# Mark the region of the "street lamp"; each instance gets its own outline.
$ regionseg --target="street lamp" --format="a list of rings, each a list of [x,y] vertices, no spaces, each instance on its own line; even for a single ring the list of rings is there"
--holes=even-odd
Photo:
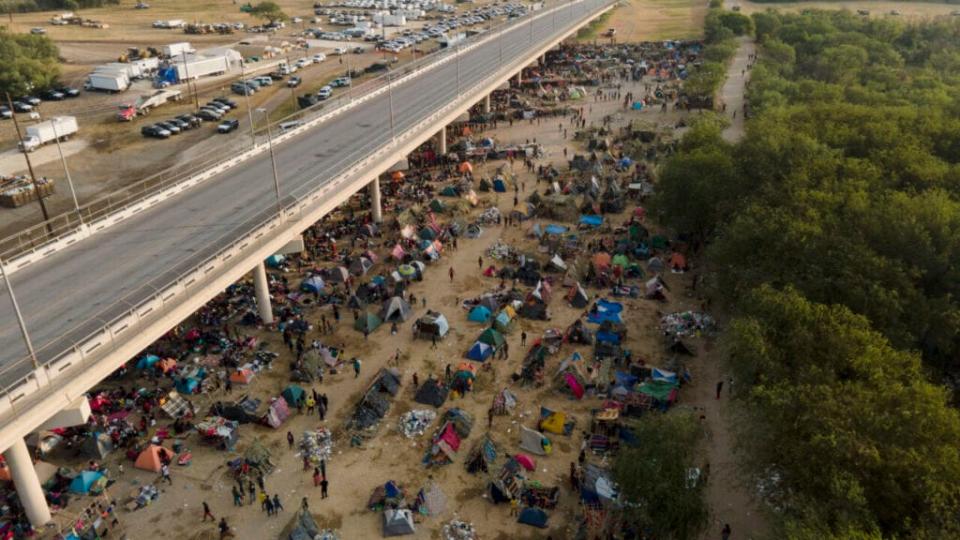
[[[77,215],[82,226],[83,222],[83,217],[79,205],[77,196],[73,185],[72,178],[65,159],[62,149],[59,135],[57,131],[57,119],[52,117],[51,121],[57,148],[61,162],[74,204]]]
[[[269,114],[266,108],[258,108],[257,112],[264,114],[267,129],[268,141],[268,145],[271,159],[273,176],[274,180],[278,214],[282,211],[280,187],[275,154],[272,142],[272,132],[270,126]]]
[[[461,94],[461,78],[460,80],[461,74],[461,55],[460,40],[457,43],[456,57],[457,61],[457,96],[459,97]]]
[[[241,70],[241,85],[243,89],[243,94],[245,99],[245,103],[248,113],[248,120],[250,124],[250,131],[252,142],[252,147],[256,149],[256,138],[252,113],[252,109],[250,103],[249,96],[251,89],[246,83],[244,62],[241,58],[240,66]],[[288,61],[288,66],[290,65]]]
[[[388,99],[389,103],[390,123],[391,137],[394,143],[396,140],[395,129],[394,114],[394,110],[392,92],[392,76],[389,72],[386,77],[388,82]]]
[[[22,336],[29,355],[31,359],[34,369],[39,369],[39,363],[31,340],[27,331],[26,325],[13,291],[10,275],[7,271],[1,257],[0,259],[0,271],[3,277]]]

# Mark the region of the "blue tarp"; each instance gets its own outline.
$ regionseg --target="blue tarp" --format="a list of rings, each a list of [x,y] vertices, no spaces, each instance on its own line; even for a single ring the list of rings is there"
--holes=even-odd
[[[325,286],[324,280],[319,276],[315,275],[307,278],[301,284],[301,290],[308,292],[315,293],[321,293]]]
[[[266,259],[266,263],[268,267],[274,268],[278,268],[285,260],[284,255],[280,254],[275,254],[270,256]]]
[[[622,323],[620,315],[623,308],[622,304],[615,302],[611,302],[600,298],[596,303],[597,309],[595,313],[592,309],[588,315],[588,321],[592,323],[599,324],[605,321],[611,321],[617,323]]]
[[[473,344],[467,354],[468,359],[482,362],[489,358],[494,352],[492,347],[484,343],[478,341]]]
[[[621,386],[628,389],[632,388],[636,383],[638,381],[638,377],[624,372],[616,371],[614,375],[615,377],[615,382],[616,386]]]
[[[103,476],[103,472],[87,471],[82,471],[72,480],[69,488],[72,493],[84,494],[88,493],[93,484]]]
[[[678,384],[678,381],[676,373],[664,370],[661,370],[657,368],[652,368],[652,379],[655,381],[662,381],[674,384]]]
[[[558,225],[554,224],[550,224],[545,227],[545,231],[547,234],[558,235],[567,232],[568,228]]]
[[[496,178],[493,182],[493,187],[495,192],[499,192],[502,193],[506,192],[506,186],[504,181],[500,178]]]
[[[468,320],[474,322],[478,322],[485,323],[489,321],[492,315],[492,313],[490,309],[482,305],[478,305],[471,310],[468,316]]]
[[[137,363],[136,366],[137,369],[146,369],[151,367],[158,362],[160,358],[154,355],[146,355],[140,358]]]
[[[599,331],[598,331],[596,335],[596,341],[599,343],[610,343],[614,344],[619,345],[621,341],[620,337],[617,334]]]
[[[532,507],[527,507],[520,511],[518,519],[518,523],[526,524],[540,528],[546,528],[548,518],[548,514],[540,508]]]
[[[186,377],[179,380],[176,385],[176,389],[179,393],[184,394],[190,394],[195,393],[200,385],[200,381],[195,378],[191,377]]]
[[[578,223],[594,227],[601,227],[603,220],[602,216],[594,215],[581,215]]]

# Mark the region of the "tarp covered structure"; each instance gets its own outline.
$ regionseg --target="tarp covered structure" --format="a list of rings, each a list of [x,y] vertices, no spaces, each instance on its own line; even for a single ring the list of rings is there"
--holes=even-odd
[[[527,428],[524,426],[520,426],[520,447],[529,452],[538,455],[549,455],[552,451],[552,444],[541,432]]]
[[[440,408],[445,402],[447,398],[449,390],[447,386],[440,381],[431,377],[420,386],[417,391],[414,400],[419,403]]]
[[[548,514],[543,510],[536,507],[527,507],[520,511],[517,522],[540,528],[547,528]]]
[[[488,436],[484,436],[471,451],[467,457],[465,465],[468,472],[474,474],[481,473],[488,473],[495,462],[498,454],[497,448],[495,444]]]
[[[160,472],[163,460],[162,458],[172,461],[174,457],[174,453],[170,450],[157,445],[150,445],[140,453],[135,462],[135,467],[139,469],[151,471],[158,473]]]
[[[104,459],[113,449],[113,445],[109,436],[105,433],[93,433],[85,437],[81,446],[81,451],[85,456],[99,460]]]
[[[416,530],[414,524],[412,512],[408,509],[385,509],[383,515],[383,536],[387,537],[414,534]]]
[[[297,385],[289,385],[282,391],[281,395],[290,407],[297,407],[298,403],[305,399],[305,390],[301,387]]]
[[[416,329],[417,327],[417,337],[428,338],[432,339],[435,335],[439,339],[445,338],[450,329],[449,324],[445,316],[437,312],[430,311],[425,315],[417,320]]]
[[[264,418],[265,423],[271,427],[278,428],[289,417],[290,413],[288,404],[282,396],[273,399],[268,407],[267,412]]]

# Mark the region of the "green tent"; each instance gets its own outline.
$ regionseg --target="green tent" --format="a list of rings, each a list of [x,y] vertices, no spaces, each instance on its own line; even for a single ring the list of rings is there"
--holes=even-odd
[[[618,266],[625,269],[629,265],[629,261],[625,254],[618,254],[613,257],[612,262],[613,265]]]
[[[440,195],[447,197],[458,197],[460,196],[457,190],[454,186],[450,186],[448,185],[441,191]]]
[[[303,388],[297,385],[289,385],[282,391],[281,395],[290,407],[296,407],[299,402],[304,399],[305,391]]]
[[[637,389],[638,392],[647,395],[659,401],[665,402],[668,401],[671,391],[679,386],[675,383],[659,380],[652,380],[654,381],[645,382],[639,385]]]
[[[505,343],[505,338],[500,332],[493,328],[488,328],[479,336],[478,341],[479,341],[492,347],[495,349],[500,349]]]
[[[360,332],[364,332],[371,333],[382,324],[381,319],[376,315],[372,313],[366,312],[358,318],[354,325],[354,329]]]
[[[425,227],[419,231],[418,236],[423,240],[433,240],[436,238],[436,234],[434,230],[428,227]]]
[[[479,186],[479,190],[482,192],[487,192],[491,191],[492,187],[491,183],[487,180],[487,179],[483,178],[480,181]]]
[[[447,208],[445,204],[438,199],[434,199],[430,202],[429,206],[432,211],[439,213],[445,212]]]
[[[637,223],[632,223],[629,229],[629,236],[631,241],[639,241],[644,240],[649,237],[649,233],[646,228],[641,225]]]

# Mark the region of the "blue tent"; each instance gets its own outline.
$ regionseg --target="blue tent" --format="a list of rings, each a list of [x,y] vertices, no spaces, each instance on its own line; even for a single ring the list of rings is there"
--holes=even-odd
[[[281,254],[275,254],[270,256],[266,259],[266,263],[268,267],[274,268],[278,268],[285,260],[285,256]]]
[[[88,493],[95,482],[104,476],[102,472],[88,471],[82,471],[72,480],[69,488],[72,493],[84,494]]]
[[[634,375],[624,372],[616,371],[614,375],[616,383],[616,386],[620,386],[630,390],[638,381],[638,377]]]
[[[468,316],[468,321],[486,323],[492,318],[492,313],[490,309],[482,305],[478,305],[471,310]]]
[[[585,225],[596,228],[601,226],[603,220],[602,216],[594,215],[581,215],[578,223]]]
[[[546,528],[547,526],[548,514],[542,509],[535,507],[527,507],[520,511],[518,519],[518,523],[526,524],[540,528]]]
[[[191,394],[195,393],[200,385],[200,381],[198,379],[191,377],[186,377],[179,380],[176,384],[176,389],[179,393],[184,394]]]
[[[316,275],[314,275],[307,278],[301,282],[301,290],[306,292],[317,293],[321,293],[325,286],[325,283],[321,277]]]
[[[304,398],[305,394],[305,390],[301,387],[297,385],[289,385],[282,391],[281,395],[290,407],[296,407],[298,402]]]
[[[495,178],[493,182],[493,187],[495,192],[503,193],[507,192],[505,182],[500,178]]]
[[[157,355],[148,354],[138,360],[136,367],[138,369],[147,369],[151,367],[161,359]]]
[[[596,341],[600,343],[611,343],[616,345],[620,344],[621,340],[619,335],[613,333],[598,331],[596,335]]]
[[[492,347],[484,343],[476,341],[467,353],[467,358],[471,360],[482,362],[489,358],[493,353],[494,351]]]

